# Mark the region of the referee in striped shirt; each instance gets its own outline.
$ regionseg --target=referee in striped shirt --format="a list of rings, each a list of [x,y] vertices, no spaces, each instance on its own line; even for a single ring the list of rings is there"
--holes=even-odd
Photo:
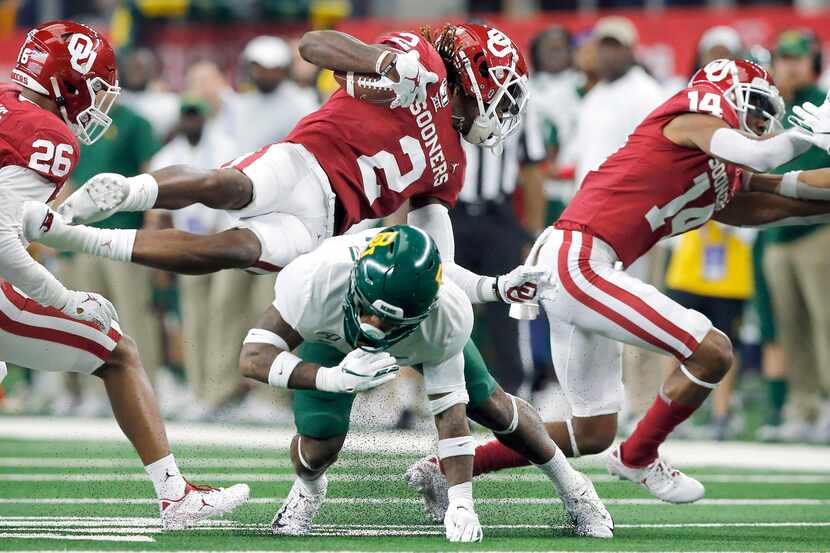
[[[528,110],[522,129],[505,142],[503,152],[498,155],[491,150],[463,142],[467,163],[464,184],[456,205],[450,212],[454,231],[457,263],[480,274],[504,274],[523,262],[528,247],[544,227],[546,202],[544,198],[542,164],[547,157],[545,144],[532,110]],[[489,303],[477,306],[477,342],[497,381],[508,393],[527,392],[528,379],[520,359],[518,340],[518,322],[510,318],[502,303]],[[518,187],[522,187],[522,209],[524,217],[521,221],[514,206],[514,194]]]

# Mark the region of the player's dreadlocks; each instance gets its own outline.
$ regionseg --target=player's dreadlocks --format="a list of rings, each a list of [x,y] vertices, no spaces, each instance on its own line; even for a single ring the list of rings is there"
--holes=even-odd
[[[456,26],[451,24],[446,24],[436,30],[436,29],[426,25],[420,29],[420,34],[435,47],[438,53],[444,62],[447,72],[448,85],[452,88],[459,86],[459,80],[458,71],[455,60],[458,49],[455,43]]]

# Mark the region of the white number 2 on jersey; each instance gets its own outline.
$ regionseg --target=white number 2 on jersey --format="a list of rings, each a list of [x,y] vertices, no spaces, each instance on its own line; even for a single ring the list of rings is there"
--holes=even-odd
[[[400,193],[421,177],[426,168],[426,158],[422,147],[417,138],[410,136],[403,136],[400,140],[401,149],[410,160],[412,167],[408,172],[402,174],[396,158],[392,153],[384,150],[378,152],[372,156],[361,155],[357,160],[361,173],[365,194],[370,206],[381,194],[381,187],[378,183],[375,168],[381,169],[390,189]]]
[[[707,112],[719,118],[723,116],[723,110],[721,106],[721,96],[710,92],[704,93],[702,98],[701,98],[698,90],[691,90],[688,94],[690,105],[690,111],[695,112]]]
[[[37,139],[32,144],[34,151],[31,155],[28,165],[30,168],[42,173],[51,174],[59,178],[66,176],[69,172],[72,164],[70,156],[74,153],[74,148],[69,144],[61,143],[56,146],[53,142],[43,139]]]

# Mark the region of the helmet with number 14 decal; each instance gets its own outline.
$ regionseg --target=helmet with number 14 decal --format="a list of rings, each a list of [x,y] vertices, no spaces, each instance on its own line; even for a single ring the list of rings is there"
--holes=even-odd
[[[22,46],[10,78],[19,85],[50,98],[56,103],[61,116],[81,143],[89,145],[99,139],[113,122],[108,114],[120,91],[118,86],[115,54],[109,42],[99,33],[90,27],[68,20],[45,22],[29,32]]]
[[[781,122],[785,109],[784,103],[772,78],[762,67],[750,61],[741,59],[736,60],[718,59],[711,62],[696,72],[691,78],[689,86],[707,84],[718,88],[725,100],[738,116],[742,130],[758,135],[770,134],[781,128]],[[759,123],[753,125],[753,120]]]

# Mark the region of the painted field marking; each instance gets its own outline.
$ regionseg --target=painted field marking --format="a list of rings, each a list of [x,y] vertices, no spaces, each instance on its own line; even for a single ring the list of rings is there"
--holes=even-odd
[[[0,504],[53,505],[157,505],[159,500],[150,498],[0,498]],[[830,506],[830,499],[781,498],[767,499],[702,499],[691,505],[700,506]],[[423,501],[419,498],[388,498],[330,497],[325,500],[325,504],[386,505],[420,505]],[[561,500],[557,498],[477,498],[475,503],[487,505],[553,505],[560,504]],[[610,505],[671,506],[660,500],[649,498],[619,498],[603,500],[604,504]],[[280,504],[285,497],[250,498],[248,504]],[[3,517],[4,521],[10,517]]]
[[[143,472],[73,473],[10,473],[0,474],[0,482],[88,482],[92,481],[107,482],[144,481],[148,480],[147,473]],[[711,483],[755,483],[778,484],[830,484],[830,476],[786,474],[778,475],[751,475],[711,474],[709,475],[694,475],[698,480]],[[293,482],[296,477],[292,471],[278,474],[231,472],[220,473],[204,472],[188,473],[189,480],[208,482]],[[402,474],[396,472],[389,474],[363,474],[334,471],[328,473],[332,482],[403,482]],[[491,474],[478,478],[484,482],[510,483],[517,482],[549,482],[548,476],[541,474],[511,474]],[[619,482],[618,478],[605,474],[589,474],[590,479],[595,482]]]
[[[143,535],[113,536],[91,535],[58,534],[54,533],[10,533],[0,533],[0,538],[19,539],[37,539],[60,540],[87,541],[126,542],[138,542],[142,543],[155,542],[155,539],[149,536]]]

